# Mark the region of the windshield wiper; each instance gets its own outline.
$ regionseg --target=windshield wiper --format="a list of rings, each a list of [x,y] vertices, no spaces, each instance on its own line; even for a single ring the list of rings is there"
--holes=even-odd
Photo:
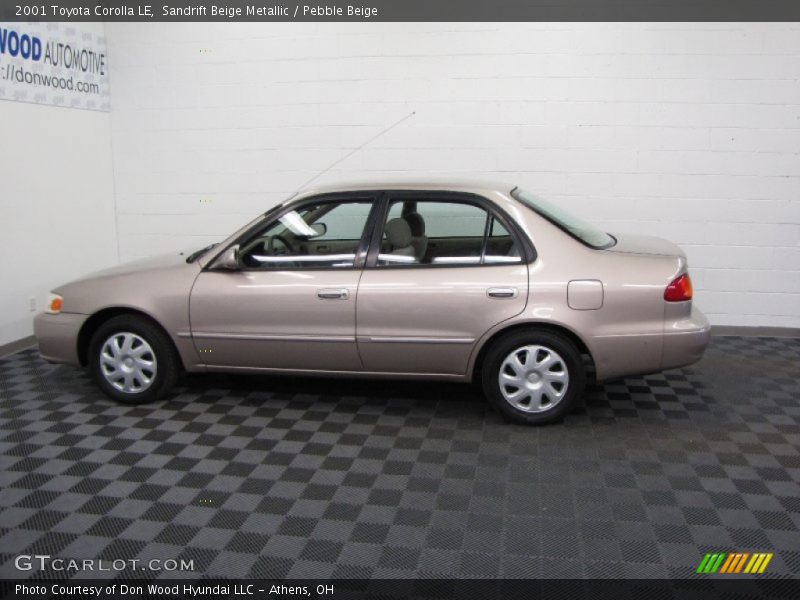
[[[209,245],[194,252],[187,257],[186,262],[188,263],[192,263],[201,256],[217,245],[217,242]]]

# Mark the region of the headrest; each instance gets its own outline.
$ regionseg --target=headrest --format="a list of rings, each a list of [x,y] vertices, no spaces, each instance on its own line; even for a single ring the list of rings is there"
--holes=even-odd
[[[386,239],[393,248],[401,248],[409,246],[412,240],[411,230],[409,225],[405,219],[401,218],[395,218],[387,221],[385,228]]]
[[[412,212],[405,215],[404,214],[404,218],[410,226],[412,236],[416,237],[419,236],[423,236],[425,233],[425,222],[423,216],[416,212]]]

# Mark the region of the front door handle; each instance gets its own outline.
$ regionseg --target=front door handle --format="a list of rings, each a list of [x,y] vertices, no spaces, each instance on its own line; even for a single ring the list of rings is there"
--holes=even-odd
[[[317,291],[317,296],[321,299],[349,299],[349,290],[344,288],[337,288],[335,289],[321,289]]]
[[[490,298],[505,299],[515,298],[517,296],[518,292],[517,288],[509,288],[495,287],[487,289],[487,294]]]

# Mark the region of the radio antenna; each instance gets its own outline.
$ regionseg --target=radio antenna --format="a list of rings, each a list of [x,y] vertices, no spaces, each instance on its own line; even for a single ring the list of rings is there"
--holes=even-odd
[[[411,112],[379,132],[348,153],[302,184],[296,189],[293,195],[332,169],[339,164],[364,148],[377,139],[390,131],[402,123],[416,114],[416,110]]]

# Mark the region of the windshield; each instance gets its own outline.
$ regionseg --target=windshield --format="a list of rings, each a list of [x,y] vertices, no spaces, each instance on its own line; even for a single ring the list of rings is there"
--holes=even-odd
[[[613,246],[616,242],[615,238],[581,219],[570,214],[559,207],[537,197],[519,188],[515,188],[511,193],[513,197],[566,232],[586,245],[596,249],[603,249]]]
[[[234,239],[250,229],[261,223],[271,215],[281,209],[283,205],[280,204],[273,207],[264,213],[260,215],[242,227],[227,239],[229,240]],[[186,262],[191,263],[199,259],[211,250],[219,245],[219,243],[214,243],[197,250],[188,256]]]

